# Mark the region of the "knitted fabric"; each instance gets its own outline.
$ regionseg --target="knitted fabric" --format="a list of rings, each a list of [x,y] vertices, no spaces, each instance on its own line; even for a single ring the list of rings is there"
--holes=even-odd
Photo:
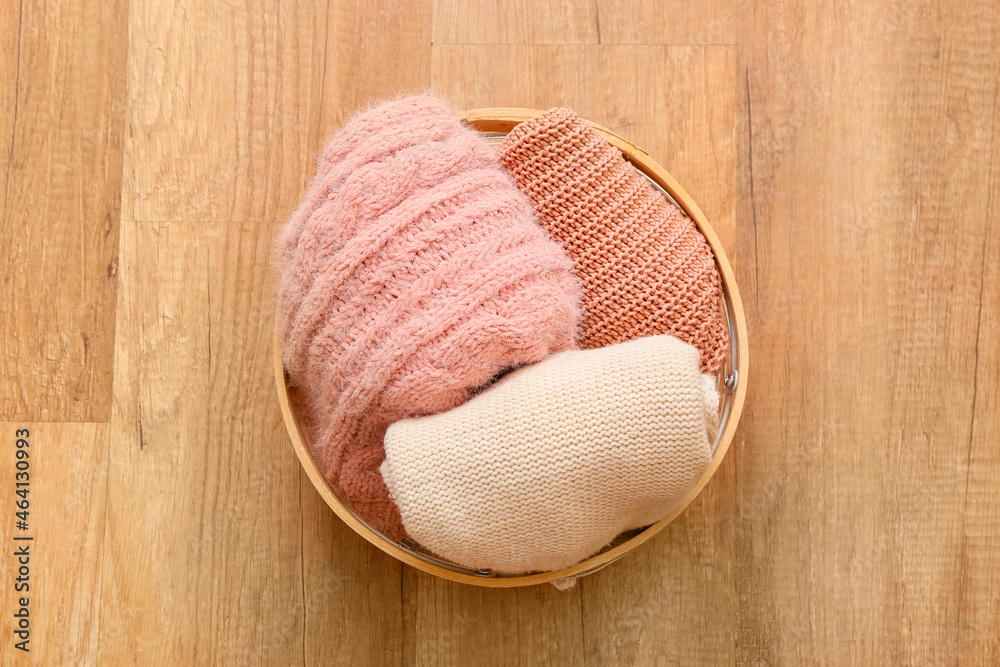
[[[423,546],[443,558],[468,567],[508,573],[552,570],[572,565],[600,550],[623,531],[645,526],[665,517],[680,505],[708,467],[718,424],[716,378],[699,372],[699,353],[695,348],[671,336],[660,335],[593,350],[562,352],[534,365],[513,372],[460,407],[438,415],[400,421],[387,429],[382,473],[409,534]]]
[[[579,312],[579,291],[569,257],[536,225],[531,205],[498,164],[494,151],[477,134],[461,125],[444,101],[419,95],[390,102],[350,120],[323,151],[311,189],[278,238],[278,319],[283,357],[315,459],[337,494],[365,521],[394,541],[405,535],[378,468],[384,458],[383,437],[387,425],[399,419],[438,412],[457,406],[500,372],[573,346]]]
[[[622,153],[570,110],[556,108],[516,126],[500,145],[500,160],[534,204],[542,226],[565,247],[574,260],[576,273],[582,279],[584,316],[579,341],[581,348],[593,348],[655,334],[670,333],[699,348],[703,372],[717,372],[723,363],[728,345],[728,332],[720,315],[721,281],[710,246],[691,219],[661,194],[623,158]]]

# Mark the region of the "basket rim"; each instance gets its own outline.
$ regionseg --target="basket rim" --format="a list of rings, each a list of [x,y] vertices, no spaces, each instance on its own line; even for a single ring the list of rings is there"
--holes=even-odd
[[[675,511],[618,545],[568,567],[553,571],[500,577],[477,576],[430,562],[402,548],[362,522],[336,495],[314,459],[293,405],[282,359],[280,332],[276,328],[273,337],[273,357],[276,388],[284,423],[299,461],[313,485],[333,511],[353,530],[385,553],[417,569],[451,581],[491,588],[506,588],[527,586],[583,576],[606,566],[649,540],[677,518],[703,490],[720,466],[734,438],[746,398],[748,371],[748,341],[745,314],[733,271],[716,233],[699,207],[674,178],[642,149],[609,129],[588,121],[610,143],[620,149],[629,161],[666,191],[695,223],[710,245],[719,268],[724,289],[728,294],[736,327],[736,339],[729,344],[734,345],[733,364],[738,379],[728,417],[719,442],[708,468]],[[482,132],[508,132],[519,123],[544,113],[540,110],[504,107],[467,110],[458,114],[462,120]]]

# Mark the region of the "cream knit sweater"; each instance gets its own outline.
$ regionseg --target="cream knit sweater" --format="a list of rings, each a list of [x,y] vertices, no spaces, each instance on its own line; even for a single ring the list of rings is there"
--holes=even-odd
[[[514,372],[459,407],[437,415],[402,420],[390,426],[384,439],[386,458],[380,470],[410,536],[436,555],[468,567],[507,573],[553,570],[571,565],[599,551],[623,531],[652,524],[678,507],[709,465],[717,424],[718,395],[714,377],[699,372],[699,352],[692,346],[665,334],[592,350],[563,352]]]

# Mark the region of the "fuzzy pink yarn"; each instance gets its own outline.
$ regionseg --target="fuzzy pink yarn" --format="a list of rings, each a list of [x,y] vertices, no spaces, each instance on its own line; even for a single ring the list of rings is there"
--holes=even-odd
[[[394,541],[406,535],[379,470],[384,457],[383,435],[390,424],[401,419],[440,412],[460,405],[501,371],[545,358],[549,353],[572,348],[579,314],[579,290],[568,255],[536,225],[532,205],[498,163],[495,153],[476,133],[462,125],[445,102],[425,95],[391,101],[352,119],[323,151],[310,191],[279,236],[278,320],[284,360],[317,461],[332,486],[360,517]]]

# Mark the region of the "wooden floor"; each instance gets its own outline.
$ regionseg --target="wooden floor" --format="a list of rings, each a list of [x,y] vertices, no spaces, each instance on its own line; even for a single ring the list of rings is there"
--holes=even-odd
[[[148,0],[5,0],[0,6],[0,331],[0,619],[0,664],[34,664],[577,665],[741,664],[1000,665],[1000,14],[996,1],[841,2],[600,0],[244,2]],[[301,470],[281,421],[269,365],[273,311],[272,238],[304,191],[318,147],[354,110],[381,98],[428,88],[450,97],[457,107],[566,105],[642,145],[688,189],[717,229],[734,267],[747,309],[752,355],[750,392],[738,436],[717,476],[681,519],[629,557],[581,581],[575,589],[482,590],[441,581],[401,566],[349,531],[324,504]],[[13,650],[15,535],[30,535],[30,656]],[[30,430],[30,528],[15,529],[16,429]]]

